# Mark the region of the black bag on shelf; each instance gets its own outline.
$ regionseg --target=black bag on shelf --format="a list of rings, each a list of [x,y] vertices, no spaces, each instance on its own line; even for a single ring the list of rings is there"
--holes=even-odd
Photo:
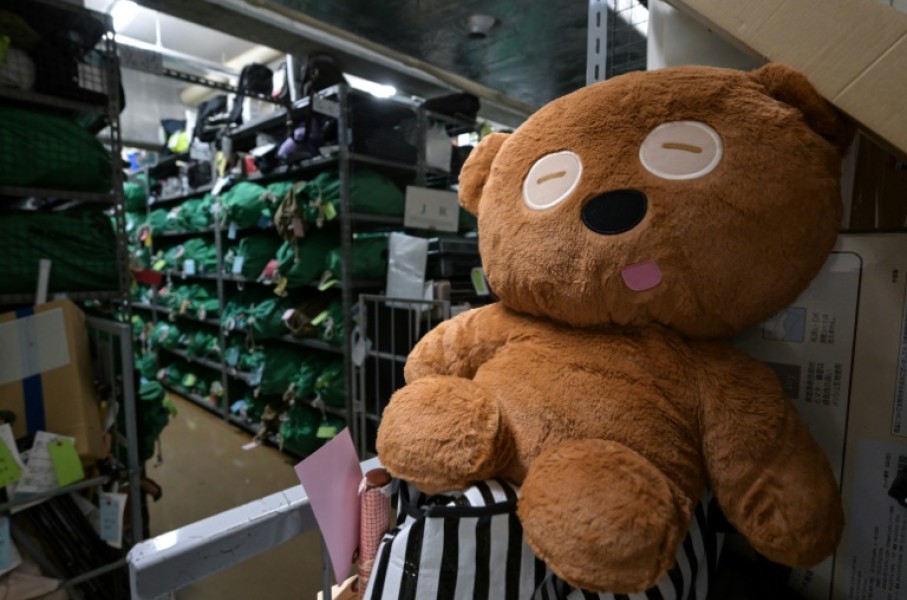
[[[217,138],[219,133],[230,121],[230,113],[227,111],[228,99],[227,95],[220,94],[200,104],[197,109],[197,116],[193,135],[195,139],[207,143],[214,142]]]
[[[426,100],[421,106],[426,110],[444,115],[471,121],[476,119],[480,106],[479,98],[469,93],[461,92],[447,95]]]
[[[242,68],[237,88],[237,92],[232,109],[227,124],[242,124],[242,110],[243,98],[250,93],[255,94],[262,94],[270,96],[273,88],[273,71],[265,65],[257,63],[250,63]]]
[[[211,163],[207,161],[191,161],[187,168],[187,181],[190,188],[195,189],[212,183],[212,170]]]

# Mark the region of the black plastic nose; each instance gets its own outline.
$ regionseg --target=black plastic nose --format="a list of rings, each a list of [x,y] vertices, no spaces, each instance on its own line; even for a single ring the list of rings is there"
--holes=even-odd
[[[582,210],[582,219],[585,225],[594,232],[605,235],[613,235],[623,233],[632,229],[641,222],[647,211],[647,198],[645,194],[636,190],[616,190],[604,193],[589,200]]]

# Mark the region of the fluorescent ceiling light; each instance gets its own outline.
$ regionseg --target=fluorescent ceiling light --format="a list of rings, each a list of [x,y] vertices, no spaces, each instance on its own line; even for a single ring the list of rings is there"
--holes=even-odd
[[[386,98],[391,97],[397,94],[397,89],[393,86],[382,84],[352,75],[348,74],[343,74],[352,88],[367,92],[379,98]]]
[[[138,11],[138,5],[133,0],[117,0],[110,10],[110,14],[113,20],[114,31],[119,32],[126,28],[134,19]]]

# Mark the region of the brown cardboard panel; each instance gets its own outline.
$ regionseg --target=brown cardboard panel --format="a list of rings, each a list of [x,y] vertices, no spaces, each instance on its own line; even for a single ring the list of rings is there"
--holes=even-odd
[[[902,153],[907,154],[907,120],[898,117],[898,107],[903,106],[907,60],[907,14],[872,0],[774,0],[754,2],[715,2],[711,0],[668,0],[675,6],[769,60],[786,63],[804,72],[823,95],[866,128]]]
[[[886,230],[907,228],[907,164],[865,136],[860,136],[858,142],[849,227],[852,230],[864,230],[879,229]]]
[[[102,457],[103,448],[99,409],[94,387],[91,361],[84,313],[69,300],[61,300],[34,307],[36,316],[58,310],[62,312],[63,332],[35,331],[35,338],[25,342],[35,344],[39,353],[46,348],[66,344],[66,360],[40,373],[40,379],[45,417],[45,431],[74,437],[77,450],[82,457],[88,459]],[[18,380],[0,385],[0,409],[13,412],[16,416],[13,426],[14,435],[18,438],[30,433],[26,428],[25,399],[22,381]],[[7,346],[4,350],[10,360],[20,361],[21,347]],[[0,313],[0,324],[9,324],[16,320],[16,313]]]

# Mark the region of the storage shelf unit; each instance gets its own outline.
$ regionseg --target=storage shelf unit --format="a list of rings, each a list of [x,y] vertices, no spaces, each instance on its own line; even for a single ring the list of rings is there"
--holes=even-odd
[[[358,169],[374,170],[383,174],[403,189],[407,185],[416,185],[445,171],[428,167],[419,146],[426,142],[419,136],[412,149],[411,162],[367,152],[360,129],[377,126],[375,122],[357,123],[357,110],[395,111],[398,116],[404,114],[414,123],[417,136],[424,135],[431,116],[410,105],[392,100],[379,100],[340,84],[320,92],[314,108],[329,106],[324,114],[336,120],[337,131],[348,132],[326,149],[327,154],[274,168],[266,173],[230,174],[228,180],[213,187],[223,190],[221,195],[242,180],[265,185],[274,181],[310,180],[324,171],[338,172],[340,185],[340,200],[337,218],[324,227],[337,232],[343,268],[330,290],[342,300],[344,320],[343,329],[347,334],[342,345],[335,345],[313,338],[298,338],[288,333],[278,338],[258,341],[257,345],[264,347],[286,345],[314,351],[327,357],[342,358],[345,367],[344,382],[347,404],[345,409],[322,407],[325,414],[342,418],[352,426],[357,409],[352,402],[353,373],[351,335],[355,325],[351,317],[361,292],[379,292],[385,285],[385,279],[355,279],[351,275],[353,232],[403,230],[403,215],[371,214],[351,208],[351,175]],[[229,226],[223,219],[219,225],[196,231],[167,231],[152,234],[154,245],[170,246],[184,239],[213,235],[217,251],[218,269],[187,275],[178,267],[163,273],[173,283],[216,282],[221,309],[237,290],[273,289],[274,284],[241,274],[224,272],[225,245],[238,243],[250,233],[277,235],[273,225],[248,227]],[[221,359],[194,359],[181,349],[162,351],[158,356],[159,363],[176,359],[221,371],[224,393],[215,406],[205,398],[206,407],[227,419],[254,431],[256,427],[245,418],[231,413],[231,405],[251,393],[261,377],[257,374],[241,371],[227,364],[226,351],[238,336],[249,337],[245,330],[225,330],[216,319],[200,321],[218,330],[221,351]],[[284,109],[246,124],[227,133],[233,151],[244,151],[253,148],[258,134],[285,135],[287,119]],[[133,305],[153,312],[155,320],[170,312],[159,305],[144,302]],[[294,115],[301,115],[309,103],[305,97],[290,108]],[[476,124],[447,118],[463,131],[476,130]],[[317,280],[297,289],[300,293],[311,294],[319,286]],[[200,196],[198,191],[173,197],[174,202]],[[405,358],[395,356],[395,361],[401,365]],[[184,317],[191,319],[190,315],[175,315],[175,320]],[[381,151],[380,144],[370,149]]]

